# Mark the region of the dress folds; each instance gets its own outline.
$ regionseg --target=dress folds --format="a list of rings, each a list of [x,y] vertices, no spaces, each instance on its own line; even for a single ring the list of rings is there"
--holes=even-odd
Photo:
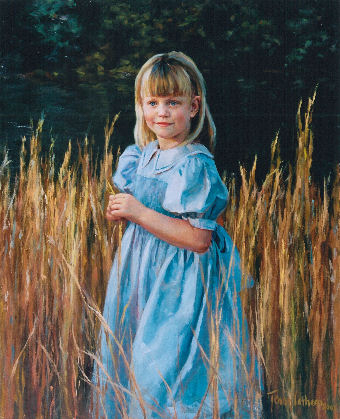
[[[133,195],[146,206],[170,217],[187,219],[193,227],[212,231],[212,241],[207,252],[199,254],[190,250],[179,248],[159,239],[135,223],[128,222],[121,244],[120,258],[116,253],[108,284],[103,315],[114,336],[101,331],[99,356],[103,364],[95,364],[93,383],[100,382],[101,396],[97,395],[98,406],[103,417],[116,418],[169,418],[190,419],[195,417],[201,405],[200,418],[212,418],[214,398],[218,397],[220,416],[233,417],[237,398],[243,418],[251,417],[248,384],[244,379],[250,367],[247,326],[243,318],[239,293],[241,289],[241,265],[238,252],[226,230],[215,221],[227,206],[228,192],[217,171],[212,154],[202,145],[196,143],[160,151],[157,140],[150,143],[142,150],[136,145],[127,147],[121,156],[113,180],[119,191]],[[218,343],[219,353],[218,362],[214,364],[218,371],[217,388],[213,396],[212,384],[208,387],[211,369],[209,361],[213,359],[214,342]],[[219,319],[219,333],[212,334],[211,315]],[[254,379],[261,382],[256,372]],[[133,380],[129,372],[130,368],[133,372]],[[145,401],[141,408],[140,398]]]

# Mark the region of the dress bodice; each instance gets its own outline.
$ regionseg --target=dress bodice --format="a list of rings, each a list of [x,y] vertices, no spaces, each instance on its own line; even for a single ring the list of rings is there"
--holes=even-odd
[[[164,150],[158,149],[158,140],[148,144],[142,151],[137,145],[128,147],[120,158],[118,167],[113,179],[117,187],[123,192],[131,193],[146,206],[159,212],[177,218],[188,219],[191,224],[198,228],[213,230],[217,228],[216,220],[227,204],[228,192],[217,171],[212,155],[205,146],[195,143]]]

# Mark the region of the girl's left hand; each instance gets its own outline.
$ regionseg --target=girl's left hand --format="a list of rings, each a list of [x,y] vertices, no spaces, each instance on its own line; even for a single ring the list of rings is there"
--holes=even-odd
[[[146,207],[132,195],[124,193],[119,193],[115,195],[110,195],[109,200],[109,204],[107,209],[107,213],[111,215],[114,218],[124,218],[128,220],[133,222],[137,222],[138,218]]]

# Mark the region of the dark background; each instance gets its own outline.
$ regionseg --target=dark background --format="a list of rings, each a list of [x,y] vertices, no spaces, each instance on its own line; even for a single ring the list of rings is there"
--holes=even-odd
[[[57,163],[62,157],[70,139],[76,150],[77,139],[82,144],[86,134],[99,156],[103,146],[103,129],[107,118],[121,112],[112,141],[113,149],[133,143],[134,109],[133,89],[135,76],[140,66],[153,54],[175,50],[183,51],[194,59],[206,79],[209,103],[217,128],[216,164],[221,171],[226,170],[228,176],[239,173],[239,162],[250,168],[257,153],[258,158],[257,178],[262,181],[270,162],[270,144],[278,130],[283,167],[287,170],[289,162],[294,162],[296,145],[296,112],[300,98],[305,103],[318,85],[313,117],[314,147],[312,173],[315,180],[320,183],[332,173],[340,157],[339,50],[339,2],[327,0],[281,0],[269,1],[235,0],[164,1],[146,0],[121,1],[107,0],[0,0],[0,153],[7,144],[14,171],[18,166],[18,153],[23,135],[29,136],[42,113],[45,119],[44,126],[43,149],[47,150],[53,137]]]

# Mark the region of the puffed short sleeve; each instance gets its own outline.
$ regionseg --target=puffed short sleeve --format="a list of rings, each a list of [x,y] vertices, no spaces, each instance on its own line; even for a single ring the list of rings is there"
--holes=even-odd
[[[228,192],[218,173],[213,159],[202,154],[186,156],[184,162],[173,169],[167,187],[163,203],[163,208],[168,211],[189,221],[192,226],[203,229],[211,230],[215,230],[217,225],[216,220],[226,206],[228,197]]]
[[[142,152],[140,148],[136,145],[132,145],[127,147],[120,157],[118,162],[118,166],[116,171],[113,177],[113,181],[115,185],[120,191],[120,192],[133,194],[134,184],[136,176],[136,172],[140,157]]]

